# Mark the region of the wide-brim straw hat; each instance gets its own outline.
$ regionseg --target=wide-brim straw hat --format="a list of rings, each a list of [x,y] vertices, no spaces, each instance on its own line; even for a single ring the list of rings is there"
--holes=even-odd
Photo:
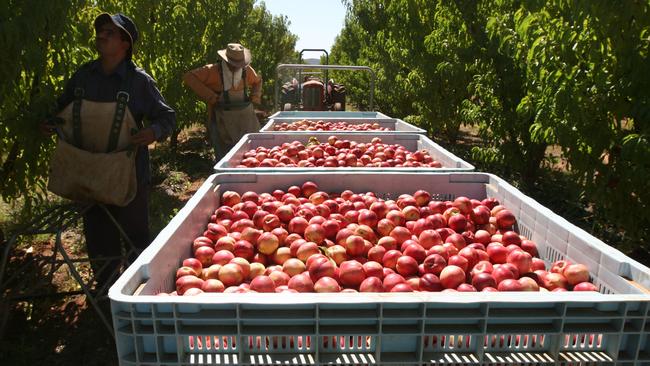
[[[238,68],[242,68],[250,64],[251,60],[251,54],[250,50],[237,43],[229,43],[226,48],[218,51],[218,55],[225,61],[231,65]]]

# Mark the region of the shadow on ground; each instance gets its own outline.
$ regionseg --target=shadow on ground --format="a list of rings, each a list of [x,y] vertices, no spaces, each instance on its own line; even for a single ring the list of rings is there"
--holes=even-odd
[[[7,365],[114,365],[118,364],[114,341],[110,334],[97,315],[94,309],[88,306],[85,301],[85,296],[81,295],[54,300],[44,299],[10,305],[10,313],[5,335],[0,341],[0,364]],[[104,307],[107,314],[108,306]]]
[[[2,291],[0,301],[0,365],[118,365],[114,339],[84,295],[56,296],[7,301],[8,297],[35,293],[50,294],[65,291],[73,291],[81,289],[64,267],[52,272],[45,263],[54,250],[53,237],[45,235],[24,238],[16,243],[10,254],[11,261],[6,273],[15,273],[21,268],[20,274]],[[158,145],[151,150],[152,175],[150,209],[150,224],[152,239],[163,229],[212,172],[214,162],[211,150],[204,138],[204,129],[200,126],[192,126],[179,134],[177,147],[172,148],[168,142]],[[64,233],[69,242],[68,251],[81,256],[86,256],[80,227],[80,225]],[[110,305],[107,299],[99,306],[110,321]],[[92,273],[89,268],[83,266],[77,269],[86,280]],[[19,221],[10,228],[21,226]],[[0,250],[7,244],[2,242]]]

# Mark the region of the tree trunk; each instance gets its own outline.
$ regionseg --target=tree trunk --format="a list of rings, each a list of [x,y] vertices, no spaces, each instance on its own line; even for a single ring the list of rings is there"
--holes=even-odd
[[[2,165],[2,169],[0,172],[0,184],[5,187],[7,180],[13,175],[14,171],[14,167],[20,147],[18,141],[14,142],[10,151],[7,157]]]
[[[170,145],[171,149],[174,153],[177,151],[178,145],[178,136],[180,131],[179,129],[175,129],[171,135],[170,138]]]
[[[460,122],[459,124],[456,120],[446,123],[444,129],[450,144],[455,144],[458,138],[459,134],[460,126]]]
[[[539,176],[541,162],[544,160],[547,144],[537,144],[531,143],[526,154],[524,155],[525,159],[522,174],[522,182],[525,188],[532,188],[536,182]]]

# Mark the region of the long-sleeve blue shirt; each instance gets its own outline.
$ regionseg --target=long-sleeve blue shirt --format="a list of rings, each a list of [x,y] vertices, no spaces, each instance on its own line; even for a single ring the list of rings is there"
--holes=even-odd
[[[135,71],[129,92],[128,106],[138,126],[142,126],[142,122],[145,118],[153,130],[157,141],[161,141],[171,134],[176,127],[176,119],[174,110],[168,106],[157,88],[154,79],[143,70],[135,66],[131,60],[125,60],[117,66],[113,73],[105,75],[98,59],[81,67],[66,84],[63,94],[57,100],[59,111],[62,110],[74,100],[74,89],[78,86],[84,89],[84,99],[99,102],[114,102],[127,72],[127,67],[133,67]],[[139,184],[149,183],[151,178],[148,147],[139,145],[136,157],[136,176]]]

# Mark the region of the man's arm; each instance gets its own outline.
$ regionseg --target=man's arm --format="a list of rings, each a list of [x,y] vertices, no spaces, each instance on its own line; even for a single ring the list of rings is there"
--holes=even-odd
[[[255,71],[252,67],[248,66],[246,74],[246,83],[251,86],[251,91],[250,98],[254,105],[259,107],[261,105],[262,85],[262,78]]]
[[[193,90],[196,95],[210,106],[214,106],[218,100],[218,94],[213,90],[218,90],[217,85],[220,79],[215,76],[214,65],[205,65],[205,66],[189,71],[183,75],[183,81],[189,88]]]
[[[150,122],[150,128],[144,129],[132,136],[132,142],[141,145],[147,145],[154,141],[162,141],[173,132],[176,127],[176,118],[174,110],[168,106],[156,86],[154,81],[151,77],[147,76],[145,88],[145,116]]]
[[[74,98],[74,87],[76,84],[76,79],[78,72],[76,72],[72,77],[65,85],[64,90],[62,95],[57,98],[57,113],[64,109],[67,105],[73,102]]]
[[[76,80],[78,76],[79,70],[77,70],[73,75],[66,83],[64,87],[63,93],[57,98],[56,103],[56,111],[51,115],[50,115],[39,123],[39,129],[43,135],[50,136],[54,134],[56,130],[56,125],[50,121],[52,117],[53,117],[61,111],[68,105],[74,101],[74,89],[76,84]]]

